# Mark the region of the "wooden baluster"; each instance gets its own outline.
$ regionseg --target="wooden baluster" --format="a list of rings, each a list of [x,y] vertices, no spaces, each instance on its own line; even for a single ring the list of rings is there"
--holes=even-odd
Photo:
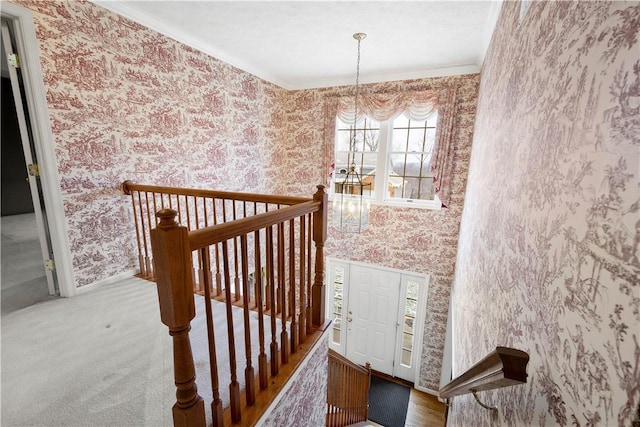
[[[288,363],[290,346],[289,344],[287,328],[287,310],[285,274],[285,264],[284,223],[280,222],[278,225],[278,293],[280,301],[281,319],[281,360],[282,364]]]
[[[259,304],[257,294],[258,296],[258,288],[262,282],[262,281],[257,278],[263,274],[260,267],[261,263],[258,256],[257,258],[254,256],[254,268],[255,266],[254,273],[254,301],[255,303],[254,308],[257,309]],[[253,202],[253,207],[254,215],[258,215],[258,209],[257,202]],[[254,234],[254,241],[259,239],[259,231]],[[254,249],[254,254],[255,256],[255,250],[260,246],[255,244]]]
[[[219,391],[219,380],[218,373],[216,345],[213,320],[213,313],[211,305],[211,296],[212,279],[210,265],[210,260],[209,247],[200,250],[203,264],[202,269],[204,272],[203,283],[205,298],[205,304],[208,340],[208,348],[209,352],[212,394],[213,398],[211,403],[211,407],[213,419],[213,427],[224,427],[223,416],[223,406]]]
[[[273,246],[273,229],[271,226],[267,228],[267,243],[266,247],[267,253],[267,268],[269,293],[270,307],[271,337],[270,351],[271,371],[271,376],[276,376],[279,370],[278,345],[276,334],[276,327],[275,296],[274,271]]]
[[[203,267],[202,256],[200,251],[198,251],[199,261],[198,275],[199,281],[196,287],[199,292],[203,292],[204,280],[204,272]],[[200,221],[199,217],[198,208],[197,198],[194,196],[195,220],[195,229],[200,229]]]
[[[238,253],[238,240],[235,236],[233,240],[234,252],[234,301],[240,301],[241,292],[240,289],[239,266],[238,261],[239,258]],[[236,209],[237,209],[235,200],[232,201],[233,211],[233,221],[237,220],[237,216]]]
[[[191,223],[191,218],[189,206],[189,195],[184,195],[185,204],[186,222],[186,226],[190,231],[194,229]],[[198,268],[192,264],[192,268],[193,282],[194,286],[193,291],[194,293],[199,291],[200,286],[199,285],[199,279],[198,281],[199,275]],[[198,250],[198,258],[197,262],[199,266],[201,264],[200,253]]]
[[[140,276],[145,277],[146,275],[146,266],[144,260],[143,253],[143,249],[141,244],[141,240],[139,228],[140,227],[138,217],[136,210],[136,206],[134,194],[130,187],[133,183],[129,180],[125,180],[122,185],[122,189],[124,193],[131,196],[131,200],[133,211],[133,216],[135,228],[137,245],[138,253],[138,258],[140,269]]]
[[[298,324],[299,338],[299,343],[303,343],[306,338],[306,301],[305,294],[306,285],[305,287],[306,257],[306,218],[304,215],[300,217],[300,242],[299,240],[300,255],[299,266],[300,264],[299,275],[299,320]]]
[[[237,380],[236,363],[236,356],[234,330],[231,296],[231,280],[229,272],[228,247],[228,241],[222,242],[222,252],[224,276],[226,301],[225,301],[227,317],[227,323],[230,364],[231,382],[229,386],[230,398],[231,417],[233,423],[237,423],[241,420],[240,395],[240,391],[239,384]]]
[[[327,233],[327,215],[328,197],[324,190],[324,185],[317,185],[318,190],[314,195],[314,200],[321,202],[320,210],[314,213],[314,233],[313,238],[316,246],[315,267],[315,276],[312,291],[312,322],[314,327],[320,327],[324,324],[325,318],[325,298],[324,275],[324,245],[326,241]]]
[[[254,243],[255,245],[255,259],[257,275],[256,280],[256,303],[258,311],[258,328],[260,352],[258,358],[259,382],[261,390],[265,390],[268,384],[267,363],[267,357],[265,351],[264,314],[262,291],[263,291],[261,257],[260,231],[258,229],[255,233]]]
[[[222,293],[222,278],[220,270],[219,244],[216,244],[215,247],[216,272],[216,296],[220,296]],[[218,220],[216,206],[216,200],[214,197],[213,202],[213,211],[214,225],[218,224]]]
[[[296,293],[295,270],[295,265],[296,261],[295,256],[295,234],[294,221],[293,219],[289,221],[289,277],[290,299],[290,315],[291,319],[290,330],[290,353],[292,354],[296,353],[299,339],[297,326],[298,327],[296,311]]]
[[[308,213],[307,218],[308,233],[307,240],[307,269],[306,292],[307,301],[306,308],[306,333],[311,335],[312,329],[312,300],[311,302],[312,294],[312,234],[312,215]]]
[[[168,326],[170,335],[173,337],[174,373],[177,400],[173,408],[174,426],[206,426],[204,402],[197,392],[195,381],[195,370],[189,337],[190,322],[195,316],[195,307],[190,273],[191,261],[191,254],[189,250],[187,227],[179,226],[175,220],[176,212],[172,210],[162,210],[156,214],[160,217],[160,224],[149,234],[157,268],[156,275],[161,321]]]
[[[246,402],[248,406],[252,406],[255,402],[256,395],[255,386],[255,373],[252,365],[251,336],[251,325],[249,319],[249,292],[248,281],[249,277],[248,266],[248,251],[247,234],[240,235],[242,258],[242,271],[243,293],[243,304],[244,324],[245,346],[246,364],[245,373],[245,382]]]

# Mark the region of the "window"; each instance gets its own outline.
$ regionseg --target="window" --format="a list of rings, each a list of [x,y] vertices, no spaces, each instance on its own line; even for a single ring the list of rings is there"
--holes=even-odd
[[[342,193],[342,184],[351,165],[355,163],[356,171],[361,175],[363,183],[367,185],[364,194],[371,202],[393,205],[440,208],[441,204],[435,194],[431,169],[431,160],[435,141],[438,116],[436,112],[425,120],[412,120],[402,114],[394,119],[378,122],[364,115],[355,125],[355,143],[351,146],[350,139],[353,129],[353,123],[346,123],[338,117],[336,120],[335,169],[333,177],[332,194]],[[346,187],[343,192],[351,192]]]

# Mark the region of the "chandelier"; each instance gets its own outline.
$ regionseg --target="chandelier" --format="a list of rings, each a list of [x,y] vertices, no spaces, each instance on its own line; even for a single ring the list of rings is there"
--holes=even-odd
[[[362,170],[358,171],[356,164],[358,110],[360,55],[360,43],[366,37],[366,33],[355,33],[352,37],[358,41],[355,93],[355,104],[353,124],[350,130],[348,162],[348,168],[338,171],[335,180],[335,196],[333,206],[333,226],[343,232],[361,232],[367,230],[369,226],[370,201],[362,196],[370,194],[371,183],[364,183],[362,179]],[[363,130],[363,138],[366,133]]]

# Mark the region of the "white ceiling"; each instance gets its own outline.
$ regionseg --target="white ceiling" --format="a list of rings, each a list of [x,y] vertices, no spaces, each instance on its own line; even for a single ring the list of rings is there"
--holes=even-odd
[[[454,0],[390,1],[166,1],[92,0],[97,4],[257,76],[287,89],[300,89],[354,84],[358,42],[351,37],[356,32],[367,32],[367,38],[361,42],[361,83],[378,82],[478,72],[490,40],[502,0],[458,1]]]

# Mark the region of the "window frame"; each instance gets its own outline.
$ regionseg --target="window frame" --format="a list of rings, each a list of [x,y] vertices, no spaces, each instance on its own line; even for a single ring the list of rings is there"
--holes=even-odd
[[[366,120],[373,120],[379,124],[379,139],[377,152],[366,151],[371,154],[376,153],[376,173],[374,183],[375,189],[383,189],[380,191],[375,191],[374,197],[368,196],[363,196],[371,205],[376,205],[407,208],[405,207],[433,210],[441,210],[442,203],[436,193],[433,200],[429,200],[389,197],[386,191],[390,166],[391,144],[394,129],[393,124],[395,117],[382,121],[378,121],[366,116]],[[338,159],[338,152],[343,153],[348,153],[348,151],[338,150],[338,139],[340,124],[340,119],[336,116],[334,130],[334,159]],[[335,170],[332,175],[329,196],[330,201],[339,193],[335,193],[335,181],[337,174]],[[437,132],[439,124],[436,124],[436,136]]]

